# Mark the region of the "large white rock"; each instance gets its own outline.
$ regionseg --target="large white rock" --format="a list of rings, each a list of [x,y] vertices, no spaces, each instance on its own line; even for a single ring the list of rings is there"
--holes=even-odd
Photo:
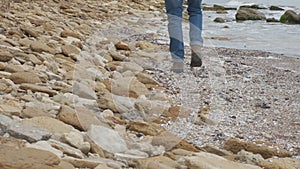
[[[126,151],[127,150],[127,146],[125,140],[115,131],[111,129],[101,126],[92,125],[87,133],[87,134],[93,142],[106,151],[112,153],[121,153]]]

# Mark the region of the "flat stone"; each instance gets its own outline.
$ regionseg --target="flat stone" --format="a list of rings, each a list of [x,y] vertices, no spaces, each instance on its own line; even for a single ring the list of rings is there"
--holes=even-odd
[[[10,77],[8,78],[11,79],[15,84],[28,83],[34,84],[36,83],[40,83],[42,82],[38,75],[36,73],[30,72],[15,72],[17,73],[12,73]]]
[[[10,53],[5,51],[1,51],[0,54],[0,62],[6,62],[10,61],[13,57],[14,56]]]
[[[50,142],[51,146],[59,150],[65,154],[76,158],[83,159],[85,156],[81,151],[75,148],[70,146],[67,144],[51,139],[50,141],[49,139],[49,144]]]
[[[23,30],[25,34],[29,36],[37,38],[38,36],[39,38],[39,33],[35,30],[31,28],[21,28],[22,32]]]
[[[136,161],[136,168],[147,169],[171,169],[178,168],[180,165],[175,161],[167,157],[163,156],[158,156],[156,157],[147,158],[143,159],[140,159]]]
[[[7,66],[6,64],[5,71],[8,72],[12,73],[19,72],[23,72],[24,70],[22,65],[20,65],[8,64]]]
[[[27,124],[20,123],[14,122],[16,123],[13,123],[8,127],[7,132],[13,137],[21,139],[24,139],[31,143],[36,142],[42,140],[48,140],[51,136],[51,135],[48,131],[38,127]]]
[[[26,90],[30,90],[34,92],[40,92],[49,94],[50,98],[51,97],[57,94],[57,92],[46,86],[44,86],[33,84],[28,83],[24,83],[20,85],[20,88]]]
[[[45,141],[38,141],[38,142],[30,144],[26,144],[26,147],[31,148],[39,149],[40,150],[44,150],[52,153],[56,155],[57,157],[62,158],[63,156],[63,152],[57,149],[53,148],[49,142]]]
[[[141,72],[145,69],[136,63],[132,62],[122,62],[118,68],[117,66],[117,70],[121,72],[131,71],[136,74]]]
[[[92,141],[100,147],[106,151],[112,153],[121,153],[127,150],[127,146],[125,140],[115,131],[109,128],[104,127],[102,126],[98,126],[92,125],[87,133],[87,134]]]
[[[9,126],[9,125],[13,123],[13,121],[10,117],[0,114],[0,128],[4,133],[6,131]]]
[[[22,123],[27,124],[33,125],[48,131],[52,133],[54,135],[60,138],[64,133],[69,133],[73,129],[72,126],[71,126],[51,117],[39,116],[40,117],[35,117],[28,119],[26,119],[22,120]]]
[[[33,41],[32,43],[31,41],[30,47],[33,51],[41,53],[42,52],[46,52],[51,54],[55,54],[56,52],[56,50],[50,47],[45,43],[40,41]]]
[[[104,92],[99,93],[97,102],[99,107],[103,109],[109,109],[116,113],[116,112],[121,113],[125,113],[129,111],[134,109],[134,107],[135,100],[136,99],[127,97],[115,95],[107,91],[102,91]]]
[[[1,100],[0,98],[0,113],[4,115],[11,116],[15,115],[19,116],[23,108],[22,106],[23,106],[22,104],[16,101],[12,100]]]
[[[6,137],[0,136],[0,145],[13,147],[17,149],[24,147],[25,147],[25,143],[27,143],[23,140],[18,139],[10,137]]]
[[[127,57],[126,56],[121,54],[116,51],[111,51],[109,52],[110,56],[114,59],[112,60],[119,61],[124,61]]]
[[[228,160],[220,156],[213,154],[202,152],[198,153],[195,153],[194,156],[186,157],[185,156],[185,161],[186,167],[187,165],[189,169],[231,169],[235,168],[242,169],[263,169],[259,167],[252,165],[239,163],[231,161]]]
[[[18,148],[18,149],[13,147],[2,145],[0,145],[0,160],[1,168],[6,169],[22,169],[26,168],[35,169],[62,169],[62,168],[58,166],[60,162],[60,159],[54,154],[50,152],[42,150],[40,150],[32,148]]]
[[[232,155],[232,153],[226,150],[224,150],[212,145],[206,145],[203,147],[200,148],[204,150],[207,152],[215,154],[221,156],[227,156]]]
[[[52,117],[52,115],[42,108],[34,107],[25,107],[27,108],[23,109],[20,116],[24,118],[29,118],[41,116]]]
[[[299,159],[289,158],[274,158],[270,159],[266,159],[259,165],[265,169],[296,169],[300,168],[300,161]]]
[[[84,153],[87,154],[90,150],[91,147],[89,143],[84,141],[84,137],[83,135],[78,133],[79,132],[72,132],[68,133],[65,133],[62,137],[63,140],[70,145],[80,150]]]
[[[131,97],[136,98],[142,95],[147,95],[149,92],[145,85],[137,80],[135,77],[124,77],[122,78],[121,78],[114,80],[111,81],[111,92],[114,94],[122,96]]]
[[[69,30],[65,30],[61,32],[60,36],[65,38],[68,37],[73,37],[78,39],[82,39],[82,35],[73,31]]]
[[[76,169],[73,165],[67,162],[63,161],[61,161],[59,165],[59,167],[61,167],[63,169]]]
[[[80,54],[80,49],[73,45],[65,45],[61,47],[62,51],[62,53],[66,56],[71,57],[72,55],[76,55]]]
[[[251,152],[255,154],[261,154],[265,159],[267,158],[271,158],[272,156],[283,157],[291,157],[292,155],[291,153],[275,144],[267,142],[247,142],[240,140],[232,138],[232,139],[227,140],[224,145],[224,149],[225,149],[234,153],[240,152],[243,149],[249,152]]]
[[[155,80],[148,74],[141,72],[137,74],[136,75],[137,80],[144,84],[159,85],[159,83]]]
[[[97,99],[97,97],[95,91],[90,87],[82,83],[76,82],[74,82],[73,87],[73,94],[78,95],[80,97],[88,99],[93,99],[93,100]]]
[[[58,115],[57,118],[65,123],[66,123],[73,126],[78,129],[81,130],[87,131],[88,129],[92,124],[97,125],[102,125],[102,123],[97,117],[95,112],[84,107],[77,107],[74,109],[68,106],[64,105],[62,105]]]
[[[66,156],[68,157],[63,157],[62,160],[69,163],[78,168],[94,168],[98,166],[99,165],[105,165],[105,161],[97,159],[81,159],[70,157]]]
[[[130,122],[128,126],[128,129],[134,131],[145,134],[146,135],[154,136],[158,135],[164,131],[164,128],[159,126],[158,124],[154,123],[149,123],[142,121],[132,121],[134,122]]]
[[[93,169],[114,169],[112,168],[102,164],[100,164]]]

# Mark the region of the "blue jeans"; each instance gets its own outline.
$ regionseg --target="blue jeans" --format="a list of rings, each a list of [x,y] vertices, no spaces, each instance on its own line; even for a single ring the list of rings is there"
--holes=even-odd
[[[182,20],[183,4],[183,0],[165,0],[165,4],[168,18],[168,30],[170,38],[170,52],[173,59],[178,60],[183,60],[184,58],[184,45],[182,27]],[[198,45],[202,46],[203,44],[202,31],[202,11],[201,6],[202,0],[188,0],[188,8],[187,10],[189,15],[190,29],[189,31],[190,45]]]

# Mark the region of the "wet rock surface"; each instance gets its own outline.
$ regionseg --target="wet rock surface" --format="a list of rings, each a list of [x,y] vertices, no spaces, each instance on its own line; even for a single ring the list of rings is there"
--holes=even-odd
[[[0,45],[0,168],[7,169],[35,168],[64,169],[81,168],[88,169],[121,168],[154,169],[181,168],[295,168],[299,167],[300,145],[299,107],[300,103],[299,59],[266,52],[208,47],[203,47],[204,67],[192,70],[188,67],[190,60],[189,46],[187,46],[184,73],[176,74],[170,71],[171,64],[168,48],[167,24],[163,1],[158,0],[142,1],[133,0],[113,1],[106,0],[70,1],[50,0],[52,1],[21,1],[1,2]],[[215,10],[236,10],[220,6],[214,6]]]

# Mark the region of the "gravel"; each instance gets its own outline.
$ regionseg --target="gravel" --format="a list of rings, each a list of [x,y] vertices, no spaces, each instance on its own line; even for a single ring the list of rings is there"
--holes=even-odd
[[[185,128],[180,128],[172,127],[172,132],[175,133],[182,131],[186,132],[185,137],[191,142],[201,146],[205,144],[212,144],[222,147],[224,141],[232,137],[236,137],[249,141],[259,140],[277,143],[298,156],[300,155],[300,58],[290,57],[267,52],[221,48],[205,48],[203,52],[204,54],[204,66],[190,71],[189,64],[189,53],[187,53],[186,66],[184,73],[180,74],[176,74],[169,71],[171,62],[167,62],[159,65],[156,71],[152,72],[153,76],[167,88],[167,92],[175,98],[177,104],[193,109],[192,116],[200,110],[204,108],[209,110],[205,116],[218,123],[215,125],[196,125],[192,123],[193,121],[186,122]]]

